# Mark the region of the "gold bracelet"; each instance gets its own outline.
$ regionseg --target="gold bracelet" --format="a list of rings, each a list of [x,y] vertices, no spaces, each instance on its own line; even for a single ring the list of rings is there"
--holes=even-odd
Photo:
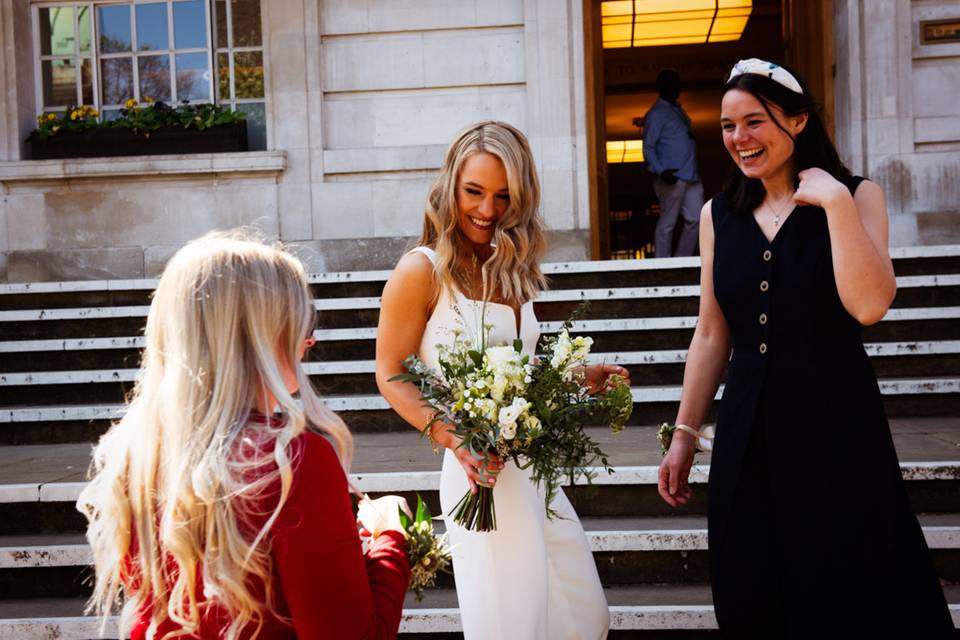
[[[434,428],[437,424],[443,424],[439,421],[435,421],[426,428],[425,431],[427,436],[430,441],[432,449],[432,453],[435,455],[439,455],[444,447],[441,445],[435,437],[433,432]]]

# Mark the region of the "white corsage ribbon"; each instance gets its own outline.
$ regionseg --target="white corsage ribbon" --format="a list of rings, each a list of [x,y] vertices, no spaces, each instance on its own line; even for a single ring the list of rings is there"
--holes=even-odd
[[[676,429],[687,433],[694,437],[697,444],[697,449],[701,451],[712,451],[712,443],[715,431],[713,426],[707,426],[698,431],[692,427],[684,424],[677,424]]]

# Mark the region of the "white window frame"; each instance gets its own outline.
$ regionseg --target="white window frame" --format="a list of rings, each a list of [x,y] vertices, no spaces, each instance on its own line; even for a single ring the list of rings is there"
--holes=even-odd
[[[42,66],[43,61],[71,59],[81,65],[84,58],[91,61],[93,93],[93,107],[100,111],[121,109],[124,104],[111,104],[105,105],[101,103],[100,80],[101,75],[100,62],[107,59],[130,59],[132,64],[132,80],[133,98],[139,101],[144,97],[140,95],[138,58],[145,54],[138,51],[136,27],[136,5],[163,2],[167,5],[168,44],[174,47],[162,50],[151,50],[148,55],[167,55],[170,67],[171,104],[178,104],[176,73],[176,55],[188,53],[206,53],[209,73],[208,82],[209,103],[218,103],[216,92],[216,71],[214,55],[211,0],[203,0],[206,23],[206,48],[175,48],[173,15],[174,0],[88,0],[71,2],[67,1],[34,3],[32,7],[36,109],[37,115],[47,112],[63,112],[65,107],[44,105]],[[71,7],[88,6],[90,13],[91,51],[82,55],[79,51],[79,37],[75,37],[74,56],[60,54],[41,55],[40,26],[40,9],[58,7]],[[131,37],[131,47],[130,51],[102,54],[99,50],[99,39],[100,33],[97,7],[106,5],[130,5]],[[77,105],[82,103],[82,78],[78,66],[76,75]],[[76,35],[78,21],[74,10],[74,30]],[[233,80],[231,67],[231,84]]]
[[[70,60],[77,64],[75,76],[75,96],[77,105],[82,104],[82,75],[79,70],[85,59],[90,61],[92,72],[92,92],[94,101],[97,102],[99,96],[98,75],[95,68],[95,48],[93,2],[46,2],[41,5],[36,4],[31,7],[33,40],[36,111],[38,116],[45,112],[56,112],[65,111],[66,107],[56,106],[45,107],[43,92],[43,62],[63,60]],[[74,41],[74,51],[72,55],[64,54],[42,54],[40,35],[40,8],[70,7],[74,9],[73,27],[75,36]],[[76,8],[85,5],[90,12],[90,51],[84,54],[79,51],[79,35],[77,31],[79,23],[77,16]]]
[[[228,64],[229,96],[219,96],[219,82],[214,82],[215,87],[217,104],[229,106],[236,111],[236,105],[243,104],[265,104],[266,98],[266,88],[263,96],[255,98],[237,98],[235,84],[234,53],[261,53],[261,61],[265,66],[264,53],[264,34],[261,28],[261,43],[257,46],[234,46],[233,22],[232,13],[232,3],[228,1],[223,3],[226,10],[225,20],[227,35],[227,43],[214,42],[213,53],[216,66],[216,56],[222,53],[227,55]],[[211,17],[211,32],[216,34],[216,0],[212,0],[208,3],[208,7],[214,7]],[[266,72],[264,68],[264,79],[266,79]],[[261,17],[263,3],[261,0]]]

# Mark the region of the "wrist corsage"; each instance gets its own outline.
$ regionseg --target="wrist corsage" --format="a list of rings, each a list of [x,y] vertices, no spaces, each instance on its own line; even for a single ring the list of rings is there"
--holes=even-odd
[[[662,455],[666,455],[669,449],[674,433],[678,430],[683,431],[694,437],[696,444],[696,452],[708,451],[712,451],[712,443],[714,436],[714,426],[706,426],[699,431],[685,424],[676,424],[662,423],[657,433],[657,437],[661,448]]]

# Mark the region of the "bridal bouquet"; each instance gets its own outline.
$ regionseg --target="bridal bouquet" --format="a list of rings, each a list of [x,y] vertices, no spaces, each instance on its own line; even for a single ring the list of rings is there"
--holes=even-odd
[[[550,505],[564,477],[573,482],[578,475],[593,479],[589,467],[598,460],[608,472],[612,472],[605,454],[584,430],[583,425],[608,422],[614,433],[622,430],[632,410],[632,394],[625,381],[617,377],[610,379],[606,393],[591,395],[584,384],[583,371],[592,343],[589,337],[570,338],[569,331],[577,312],[563,326],[559,334],[543,340],[542,355],[535,359],[521,353],[523,343],[518,340],[512,345],[487,346],[487,326],[477,343],[465,338],[462,332],[455,332],[452,344],[438,347],[440,372],[431,370],[415,355],[404,362],[408,372],[393,379],[418,383],[424,402],[435,411],[427,432],[436,421],[450,423],[465,448],[476,458],[485,460],[493,453],[512,458],[520,469],[531,468],[532,479],[544,488],[547,516],[554,517]],[[496,530],[496,519],[493,488],[480,485],[476,494],[468,491],[450,514],[459,525],[477,531]]]

